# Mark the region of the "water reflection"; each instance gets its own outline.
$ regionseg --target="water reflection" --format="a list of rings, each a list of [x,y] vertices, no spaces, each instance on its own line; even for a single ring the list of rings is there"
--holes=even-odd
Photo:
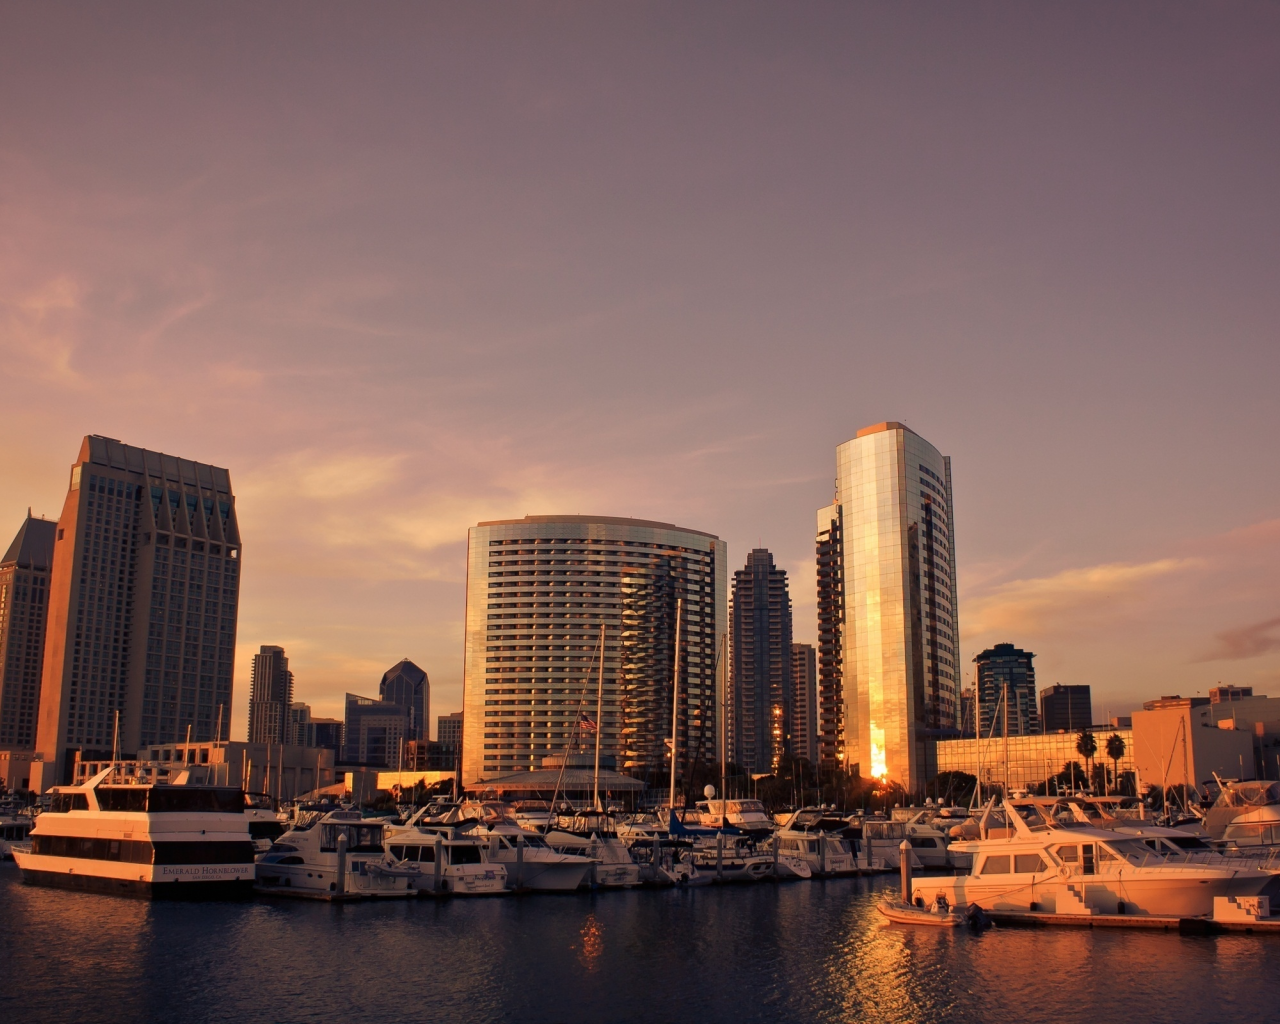
[[[6,1019],[56,1022],[341,1020],[353,1024],[406,1018],[464,1024],[471,1021],[658,1022],[691,1018],[709,1024],[783,1020],[866,1022],[1089,1022],[1123,1019],[1195,1022],[1269,1017],[1279,970],[1274,961],[1275,939],[1249,936],[1198,937],[1100,929],[994,929],[983,934],[889,926],[873,910],[885,884],[860,880],[478,900],[391,902],[336,906],[290,901],[213,904],[164,904],[24,887],[10,864],[0,868],[0,1009]]]
[[[588,970],[595,970],[603,949],[603,930],[593,914],[589,914],[582,928],[578,959]]]

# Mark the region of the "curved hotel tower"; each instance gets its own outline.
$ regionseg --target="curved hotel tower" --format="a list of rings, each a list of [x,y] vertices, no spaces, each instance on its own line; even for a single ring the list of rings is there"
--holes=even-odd
[[[530,516],[520,519],[484,522],[469,530],[462,767],[464,785],[540,766],[544,757],[566,753],[578,721],[577,746],[584,751],[594,750],[600,626],[606,627],[603,704],[600,724],[601,752],[621,770],[656,783],[669,770],[665,742],[671,732],[671,704],[677,598],[683,598],[681,687],[679,711],[679,766],[717,760],[717,701],[716,656],[727,627],[726,544],[711,534],[643,520],[584,516]]]
[[[887,422],[865,428],[837,449],[836,501],[817,513],[820,654],[819,743],[823,762],[857,768],[862,775],[896,780],[910,791],[918,791],[935,772],[937,738],[955,735],[959,696],[957,603],[950,459],[901,423]]]

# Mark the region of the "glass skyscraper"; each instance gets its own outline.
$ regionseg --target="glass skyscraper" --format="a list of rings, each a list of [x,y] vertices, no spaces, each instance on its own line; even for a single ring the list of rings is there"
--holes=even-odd
[[[677,600],[682,599],[678,767],[714,763],[718,754],[716,657],[727,628],[726,544],[711,534],[643,520],[582,516],[530,516],[520,519],[480,523],[469,530],[462,766],[464,784],[541,766],[543,757],[565,754],[576,729],[582,750],[593,750],[598,723],[602,754],[621,770],[657,784],[669,768],[667,741],[671,731]],[[597,662],[601,624],[605,627],[603,710],[596,724]]]
[[[818,587],[820,651],[819,742],[823,761],[858,769],[861,775],[894,780],[910,791],[919,791],[936,770],[936,739],[956,735],[959,684],[957,603],[950,459],[901,423],[887,422],[865,428],[837,449],[836,495],[832,504],[818,512]]]

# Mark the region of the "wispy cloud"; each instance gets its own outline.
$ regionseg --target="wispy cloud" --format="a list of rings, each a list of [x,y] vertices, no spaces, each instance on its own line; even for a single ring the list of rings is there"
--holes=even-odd
[[[1111,563],[1065,570],[1050,576],[1015,580],[998,585],[988,593],[975,597],[962,611],[962,625],[966,632],[985,636],[1005,632],[1011,635],[1052,632],[1067,625],[1078,627],[1084,622],[1098,624],[1115,615],[1138,591],[1154,582],[1202,566],[1202,561],[1192,558],[1164,558],[1142,563]]]
[[[1238,628],[1225,630],[1215,634],[1216,643],[1213,648],[1194,660],[1201,662],[1224,660],[1245,660],[1280,650],[1280,617],[1276,617]]]

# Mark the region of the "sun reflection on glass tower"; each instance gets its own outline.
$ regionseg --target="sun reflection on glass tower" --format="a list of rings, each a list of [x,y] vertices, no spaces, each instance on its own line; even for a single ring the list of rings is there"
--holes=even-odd
[[[820,626],[823,661],[820,670],[820,745],[823,761],[857,767],[863,775],[890,779],[918,791],[934,773],[936,738],[954,735],[958,711],[958,626],[950,459],[901,423],[887,422],[865,428],[838,448],[835,502],[818,512],[819,610],[827,612]]]

